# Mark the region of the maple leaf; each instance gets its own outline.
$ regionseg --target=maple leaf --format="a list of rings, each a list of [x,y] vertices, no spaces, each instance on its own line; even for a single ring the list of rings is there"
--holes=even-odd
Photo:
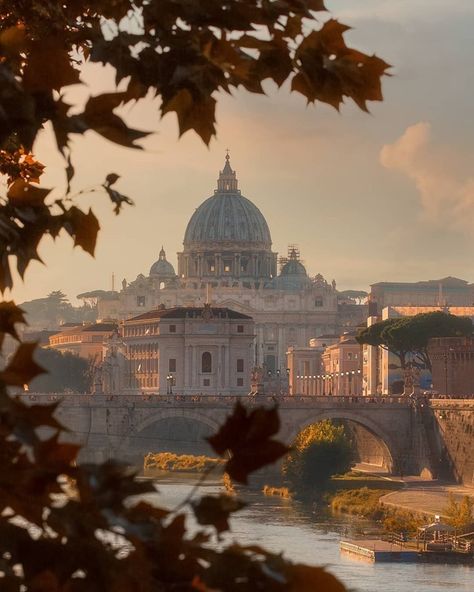
[[[150,133],[129,128],[123,120],[117,115],[113,111],[121,105],[128,99],[127,94],[123,92],[116,93],[107,93],[88,98],[83,114],[80,116],[88,127],[112,142],[131,148],[142,149],[139,145],[135,144],[136,140],[146,137]]]
[[[239,401],[235,406],[233,413],[227,419],[225,423],[216,434],[207,439],[214,450],[221,456],[228,452],[232,454],[224,469],[232,479],[245,484],[250,473],[277,460],[286,454],[291,449],[270,437],[279,432],[280,424],[277,408],[268,409],[261,407],[248,411]]]
[[[99,222],[90,208],[87,214],[75,206],[72,206],[64,215],[66,220],[64,226],[67,231],[74,239],[74,246],[79,246],[85,251],[93,256],[97,239],[97,235],[100,228]]]
[[[37,346],[35,341],[30,343],[21,343],[15,352],[13,357],[4,370],[0,374],[0,380],[9,385],[16,386],[22,386],[29,383],[32,379],[41,374],[47,371],[37,364],[33,357],[34,352]]]
[[[40,188],[20,178],[15,180],[8,190],[7,196],[13,206],[33,206],[43,205],[45,199],[51,191],[51,189]]]
[[[113,185],[117,182],[120,176],[115,173],[109,173],[107,176],[105,181],[102,186],[110,198],[113,204],[115,204],[114,211],[115,214],[119,214],[123,204],[134,205],[134,203],[132,199],[122,194],[111,187]]]
[[[79,72],[73,65],[68,50],[65,46],[65,40],[60,37],[51,36],[45,39],[30,41],[27,61],[23,75],[23,82],[24,88],[31,92],[49,91],[54,90],[59,91],[62,87],[80,83]]]
[[[24,315],[24,311],[20,308],[12,301],[2,301],[0,304],[0,348],[2,347],[4,338],[7,333],[17,340],[20,340],[15,326],[17,324],[27,324]]]
[[[222,494],[218,497],[212,496],[204,496],[198,501],[192,503],[193,510],[198,523],[202,525],[213,525],[219,533],[229,530],[229,526],[228,519],[231,514],[245,507],[246,504],[232,496]]]
[[[189,90],[185,89],[181,89],[169,100],[163,102],[161,109],[163,115],[171,111],[175,111],[177,115],[179,127],[179,136],[183,135],[187,131],[193,129],[202,139],[207,146],[214,134],[215,136],[215,110],[216,100],[212,97],[206,97],[195,100]]]

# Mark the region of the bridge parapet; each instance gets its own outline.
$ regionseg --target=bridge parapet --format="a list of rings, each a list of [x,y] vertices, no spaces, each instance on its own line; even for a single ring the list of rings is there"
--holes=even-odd
[[[401,397],[389,397],[383,396],[367,397],[347,395],[327,396],[276,396],[272,395],[238,396],[199,395],[195,396],[169,395],[104,395],[49,393],[29,393],[20,396],[21,400],[28,404],[50,404],[54,402],[60,402],[61,407],[78,407],[82,408],[93,407],[111,408],[128,407],[151,407],[208,408],[232,408],[238,401],[249,407],[262,405],[267,406],[277,405],[282,408],[306,408],[313,409],[318,408],[325,409],[337,407],[362,408],[366,409],[371,408],[397,409],[411,407],[412,403],[410,399]]]

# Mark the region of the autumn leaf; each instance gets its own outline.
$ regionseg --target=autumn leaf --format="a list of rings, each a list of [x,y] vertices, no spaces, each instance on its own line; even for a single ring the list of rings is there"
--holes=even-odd
[[[232,496],[222,494],[218,497],[212,496],[204,496],[198,501],[191,503],[197,522],[202,525],[213,525],[219,533],[229,530],[229,525],[228,520],[230,515],[246,506],[246,504]]]
[[[0,348],[2,347],[4,338],[7,333],[9,335],[18,340],[20,339],[15,326],[17,324],[24,324],[26,323],[23,310],[17,306],[13,301],[2,301],[0,304]]]
[[[346,588],[336,577],[328,572],[324,569],[319,567],[314,567],[301,564],[290,564],[284,567],[283,572],[287,579],[288,583],[285,589],[289,592],[312,592],[319,590],[326,592],[345,592]]]
[[[75,460],[81,447],[80,445],[63,442],[59,442],[59,434],[57,433],[50,438],[41,442],[36,446],[35,451],[38,462],[43,463],[43,462],[50,467],[52,465],[56,466],[58,470],[62,470],[65,467],[69,467]]]
[[[172,111],[176,112],[178,120],[180,136],[192,129],[200,136],[207,146],[215,132],[215,108],[216,102],[214,98],[210,97],[194,99],[190,91],[186,89],[181,89],[169,100],[163,102],[161,109],[163,115]]]
[[[214,450],[221,456],[228,452],[232,455],[226,465],[225,470],[231,478],[241,483],[247,483],[248,474],[274,462],[286,454],[290,449],[285,445],[271,438],[279,431],[280,423],[276,408],[268,409],[261,407],[248,411],[239,401],[235,407],[232,415],[228,417],[225,423],[216,434],[207,439]]]
[[[93,256],[97,239],[97,235],[100,228],[99,222],[90,208],[87,214],[82,211],[73,205],[65,214],[66,221],[63,225],[67,231],[74,239],[74,246],[79,246],[85,251]]]
[[[123,204],[134,205],[134,203],[132,199],[124,195],[112,188],[112,187],[118,180],[120,176],[114,173],[107,174],[107,176],[105,181],[102,186],[114,204],[114,213],[119,214]]]
[[[0,53],[11,56],[15,56],[25,49],[26,37],[25,28],[23,24],[19,24],[7,28],[0,32]]]
[[[43,205],[45,199],[51,191],[50,189],[41,188],[31,184],[22,179],[16,179],[7,192],[7,196],[13,206],[33,206]]]
[[[23,82],[24,88],[30,92],[49,91],[54,90],[59,91],[62,87],[80,83],[79,72],[73,65],[64,38],[52,36],[38,40],[31,41],[29,44],[29,49],[27,61],[23,75]]]
[[[0,374],[0,380],[9,385],[14,386],[22,386],[29,383],[32,379],[46,371],[35,362],[33,355],[37,345],[36,341],[31,343],[21,343],[15,352],[13,357],[4,370]]]
[[[134,142],[145,137],[150,133],[129,128],[123,120],[113,112],[114,110],[124,103],[127,98],[126,93],[107,93],[88,98],[83,114],[81,116],[88,127],[112,142],[131,148],[140,149],[142,148]]]

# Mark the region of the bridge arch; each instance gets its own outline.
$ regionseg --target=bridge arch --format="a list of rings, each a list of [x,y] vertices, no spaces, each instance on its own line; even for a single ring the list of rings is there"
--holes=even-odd
[[[305,414],[304,419],[297,421],[289,427],[285,438],[289,444],[293,442],[299,433],[309,426],[316,423],[327,419],[337,421],[349,422],[366,430],[376,441],[383,453],[383,461],[381,466],[391,474],[396,467],[399,456],[399,452],[395,443],[391,435],[375,421],[370,417],[357,411],[342,409],[332,409],[330,410],[321,410],[313,413]]]
[[[119,444],[117,452],[119,457],[125,455],[132,459],[138,460],[149,452],[167,451],[182,454],[209,454],[211,450],[205,438],[218,430],[220,421],[196,409],[187,409],[172,408],[168,409],[161,409],[144,417],[135,424],[133,432],[128,434]]]

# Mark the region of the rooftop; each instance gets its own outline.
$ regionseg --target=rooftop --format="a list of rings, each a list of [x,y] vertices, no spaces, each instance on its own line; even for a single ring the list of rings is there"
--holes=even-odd
[[[233,319],[251,320],[252,317],[228,308],[220,307],[176,307],[171,309],[161,308],[155,309],[129,319],[126,322],[142,320],[161,319],[203,318],[206,318],[206,312],[208,319],[222,318]]]

